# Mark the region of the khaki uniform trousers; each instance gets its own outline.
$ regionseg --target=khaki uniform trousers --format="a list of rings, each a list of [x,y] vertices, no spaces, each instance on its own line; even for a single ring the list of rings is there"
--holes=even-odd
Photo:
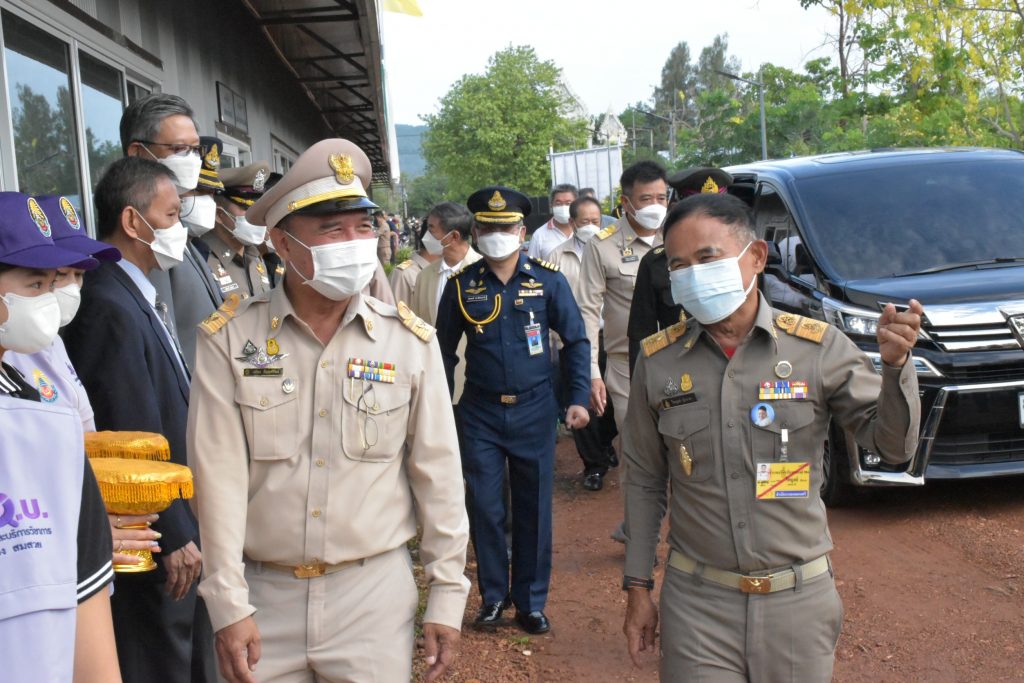
[[[626,416],[630,386],[630,372],[628,354],[608,354],[606,363],[605,376],[605,383],[607,396],[612,405],[614,422],[619,434],[616,443],[620,464],[618,476],[620,484],[625,482],[627,462],[622,453],[623,424]],[[624,502],[626,489],[624,485],[619,487]],[[628,536],[624,521],[619,528]]]
[[[418,596],[409,553],[404,545],[335,572],[311,579],[299,579],[287,573],[262,567],[259,562],[247,562],[245,576],[249,586],[251,603],[257,608],[254,617],[261,633],[262,655],[256,667],[256,679],[262,683],[390,683],[410,680],[415,618]]]
[[[669,566],[666,570],[661,596],[661,681],[668,683],[684,682],[721,683],[771,683],[781,682],[826,683],[832,679],[835,648],[840,634],[844,611],[830,571],[800,583],[796,588],[768,594],[748,594],[704,580]]]

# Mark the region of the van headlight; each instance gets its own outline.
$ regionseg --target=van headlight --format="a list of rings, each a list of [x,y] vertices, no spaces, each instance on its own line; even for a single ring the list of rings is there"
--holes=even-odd
[[[825,298],[822,302],[824,316],[827,322],[849,334],[873,337],[877,334],[877,327],[881,314],[876,312],[847,305],[833,299]]]

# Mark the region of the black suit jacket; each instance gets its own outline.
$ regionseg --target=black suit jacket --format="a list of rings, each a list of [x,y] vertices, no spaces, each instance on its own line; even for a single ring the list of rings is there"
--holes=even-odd
[[[98,430],[138,430],[161,433],[169,440],[172,462],[186,464],[186,432],[189,392],[188,380],[181,370],[174,349],[163,330],[161,321],[127,273],[115,263],[103,263],[100,267],[85,274],[80,308],[74,319],[62,332],[69,356],[88,393]],[[159,542],[164,556],[198,538],[198,527],[186,503],[178,500],[162,513],[153,527],[163,535]],[[162,567],[156,575],[162,579],[164,573]]]

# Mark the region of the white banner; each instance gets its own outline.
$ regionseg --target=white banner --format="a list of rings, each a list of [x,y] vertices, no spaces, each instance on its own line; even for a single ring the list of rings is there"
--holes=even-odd
[[[553,186],[564,183],[574,184],[578,189],[589,187],[594,189],[599,199],[603,201],[614,194],[622,173],[622,145],[607,146],[563,152],[550,152],[549,157]]]

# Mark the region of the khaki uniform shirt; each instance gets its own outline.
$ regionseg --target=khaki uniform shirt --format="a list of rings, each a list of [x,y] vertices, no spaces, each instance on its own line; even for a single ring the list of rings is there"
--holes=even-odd
[[[579,242],[576,238],[572,237],[552,249],[545,260],[557,265],[569,283],[572,293],[578,302],[580,297],[580,275],[583,249],[587,246]]]
[[[394,307],[360,295],[353,297],[334,337],[325,347],[296,315],[283,286],[242,306],[237,316],[212,335],[201,329],[190,404],[188,453],[196,484],[195,504],[203,541],[203,578],[200,588],[217,631],[252,614],[242,558],[293,566],[322,562],[333,564],[370,557],[405,544],[422,527],[421,555],[430,589],[425,621],[460,628],[470,584],[463,574],[468,535],[461,466],[453,415],[438,343],[432,335],[427,343],[405,328]],[[353,358],[396,364],[394,383],[348,379],[348,361]],[[263,369],[241,358],[248,342],[260,350],[282,354]]]
[[[395,300],[410,303],[417,277],[424,267],[430,266],[430,262],[418,253],[414,252],[409,260],[397,264],[390,275],[389,282]]]
[[[439,287],[440,271],[443,262],[443,257],[424,268],[417,278],[412,299],[409,303],[414,313],[432,325],[436,324],[438,301],[436,293]],[[452,404],[458,404],[464,389],[465,381],[465,363],[459,363],[455,369],[455,386],[452,396]],[[452,270],[457,273],[463,268],[480,260],[482,256],[471,247],[469,247],[462,261]],[[467,340],[464,336],[460,341],[457,352],[460,358],[464,358]]]
[[[257,296],[270,291],[271,285],[265,264],[256,246],[244,246],[241,255],[233,249],[217,235],[215,231],[211,231],[199,238],[211,249],[207,259],[207,263],[220,289],[222,296],[226,298],[235,292],[244,299],[253,296]]]
[[[627,326],[635,282],[641,258],[651,249],[661,243],[661,232],[657,233],[652,246],[639,239],[624,215],[615,225],[600,232],[589,241],[583,253],[577,302],[580,308],[591,344],[591,379],[600,378],[597,342],[603,315],[605,349],[608,354],[628,354]]]
[[[712,337],[693,319],[668,328],[645,340],[635,368],[623,434],[623,454],[628,462],[625,490],[626,521],[630,532],[625,568],[626,576],[650,578],[668,490],[671,494],[669,545],[707,566],[746,573],[808,562],[832,550],[825,507],[818,494],[822,481],[822,451],[831,418],[853,434],[859,444],[893,464],[906,462],[916,450],[920,412],[917,377],[910,360],[900,369],[885,366],[880,377],[869,360],[841,331],[818,321],[806,321],[811,340],[786,331],[787,323],[805,319],[773,311],[762,296],[755,326],[730,361]],[[808,496],[770,500],[755,499],[757,465],[781,461],[782,429],[788,430],[788,461],[811,464]],[[805,399],[763,400],[758,395],[761,382],[777,382],[791,365],[790,382],[807,382]],[[768,404],[774,412],[770,425],[757,427],[755,405]]]

